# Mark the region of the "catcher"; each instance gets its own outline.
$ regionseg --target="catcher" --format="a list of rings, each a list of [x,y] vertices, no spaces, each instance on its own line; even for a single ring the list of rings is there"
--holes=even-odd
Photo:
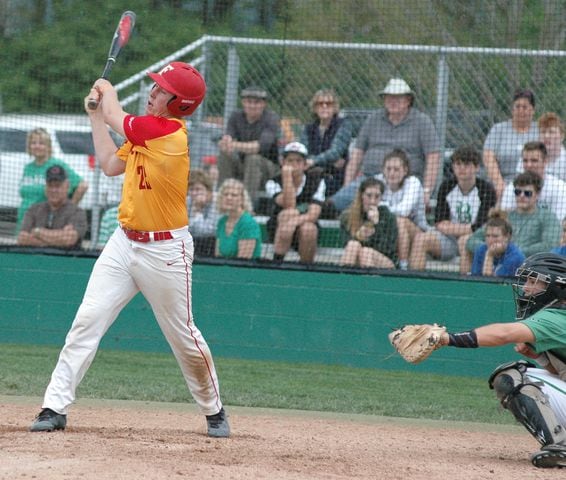
[[[517,283],[513,285],[516,308],[516,322],[490,324],[460,333],[450,333],[438,325],[409,325],[391,333],[389,337],[391,343],[408,362],[417,363],[428,357],[435,349],[445,346],[460,348],[472,348],[505,345],[513,343],[517,352],[535,361],[540,368],[530,361],[520,360],[503,364],[496,368],[489,378],[489,386],[494,390],[503,407],[511,411],[514,416],[536,439],[542,446],[540,450],[531,455],[532,464],[541,468],[561,468],[566,466],[566,257],[551,253],[539,253],[528,257],[516,271]]]

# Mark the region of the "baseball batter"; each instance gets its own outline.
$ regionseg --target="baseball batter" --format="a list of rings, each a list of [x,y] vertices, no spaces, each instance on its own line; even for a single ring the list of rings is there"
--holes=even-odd
[[[107,80],[98,79],[85,100],[85,108],[89,116],[96,153],[105,175],[114,176],[126,172],[118,218],[121,225],[112,235],[95,264],[83,299],[67,337],[44,397],[42,409],[31,426],[31,431],[51,431],[65,429],[68,408],[75,401],[75,391],[95,356],[100,340],[125,306],[140,290],[151,305],[156,319],[179,364],[191,394],[207,419],[208,435],[215,437],[229,437],[230,429],[220,397],[216,370],[207,344],[194,322],[191,297],[192,280],[193,240],[188,230],[186,199],[190,163],[186,124],[182,117],[192,114],[204,98],[206,90],[205,82],[197,70],[183,62],[172,62],[157,73],[148,73],[155,83],[151,89],[143,116],[130,115],[122,110],[115,89]],[[106,125],[128,139],[117,151]],[[87,107],[89,98],[99,98],[100,104],[94,111]]]

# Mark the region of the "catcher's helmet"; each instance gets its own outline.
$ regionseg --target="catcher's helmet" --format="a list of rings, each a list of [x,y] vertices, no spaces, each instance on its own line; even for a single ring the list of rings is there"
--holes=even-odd
[[[566,257],[557,254],[544,252],[532,255],[526,259],[516,272],[517,279],[517,283],[512,285],[515,294],[516,312],[516,318],[520,320],[533,314],[543,308],[550,306],[559,301],[566,300]],[[528,279],[538,280],[545,284],[545,288],[536,294],[527,294],[524,290],[524,286]]]
[[[156,73],[147,73],[154,82],[165,90],[175,95],[169,102],[167,106],[170,113],[177,117],[187,116],[192,114],[203,100],[206,92],[206,85],[204,80],[200,73],[192,66],[183,62],[172,62]]]

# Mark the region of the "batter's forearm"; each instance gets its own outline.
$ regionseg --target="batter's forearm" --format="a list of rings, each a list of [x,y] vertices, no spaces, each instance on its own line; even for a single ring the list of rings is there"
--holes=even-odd
[[[126,164],[117,157],[116,152],[117,148],[106,126],[103,121],[99,121],[91,117],[92,135],[96,156],[100,164],[102,171],[108,176],[115,176],[124,172]]]

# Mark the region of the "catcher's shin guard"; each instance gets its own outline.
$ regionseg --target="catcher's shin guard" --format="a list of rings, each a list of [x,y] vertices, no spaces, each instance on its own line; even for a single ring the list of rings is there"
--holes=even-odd
[[[566,444],[566,433],[563,426],[559,424],[553,411],[550,407],[547,396],[541,390],[540,383],[536,383],[529,379],[525,374],[529,362],[520,361],[503,365],[497,368],[490,378],[490,387],[495,389],[498,398],[504,408],[510,410],[518,422],[525,426],[530,433],[544,446],[555,444]]]

